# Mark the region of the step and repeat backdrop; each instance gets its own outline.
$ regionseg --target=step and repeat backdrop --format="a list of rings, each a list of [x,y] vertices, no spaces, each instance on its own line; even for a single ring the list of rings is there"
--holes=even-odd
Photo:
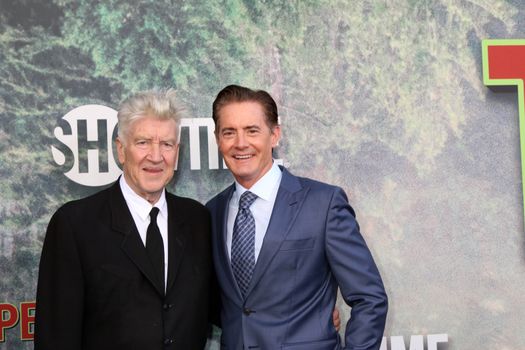
[[[525,241],[519,119],[524,117],[523,96],[525,57],[516,54],[525,42],[507,41],[518,49],[505,51],[495,58],[483,50],[483,39],[525,39],[525,4],[521,1],[486,0],[252,1],[243,0],[169,1],[0,0],[0,350],[33,349],[36,280],[43,239],[49,218],[62,203],[92,194],[113,183],[121,172],[114,147],[117,103],[132,93],[155,87],[174,87],[187,106],[188,116],[182,121],[180,157],[170,191],[205,202],[233,181],[216,149],[210,105],[219,90],[232,83],[268,90],[278,102],[284,138],[276,150],[276,157],[294,173],[342,186],[348,193],[364,235],[380,269],[391,304],[381,350],[525,349],[525,334],[522,328],[525,311]],[[351,313],[348,306],[338,303],[344,323]],[[218,349],[218,329],[207,348]],[[489,76],[492,62],[496,76]]]

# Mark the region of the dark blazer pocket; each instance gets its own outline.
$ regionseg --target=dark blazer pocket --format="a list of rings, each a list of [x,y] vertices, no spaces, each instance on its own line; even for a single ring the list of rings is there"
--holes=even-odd
[[[314,341],[308,342],[304,342],[288,343],[282,344],[281,349],[284,350],[337,350],[341,349],[340,343],[339,343],[338,339],[329,339],[327,340]]]
[[[296,240],[284,240],[281,245],[280,250],[282,251],[303,250],[308,250],[313,248],[314,246],[315,240],[314,236],[309,238]]]

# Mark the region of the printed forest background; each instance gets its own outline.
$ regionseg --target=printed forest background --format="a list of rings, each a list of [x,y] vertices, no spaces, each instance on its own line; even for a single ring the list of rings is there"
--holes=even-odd
[[[120,100],[133,92],[154,87],[176,87],[191,117],[210,118],[213,98],[223,86],[234,83],[267,90],[278,100],[284,137],[275,153],[292,172],[342,186],[347,191],[366,239],[380,269],[391,301],[385,336],[404,336],[408,349],[409,335],[446,333],[450,340],[438,349],[525,349],[525,334],[522,329],[525,312],[525,242],[520,163],[517,93],[494,93],[482,84],[481,40],[492,38],[525,38],[525,4],[520,0],[350,0],[260,1],[244,0],[170,1],[0,0],[0,304],[34,300],[40,253],[46,226],[53,212],[64,202],[101,190],[78,185],[64,176],[73,160],[60,167],[53,161],[51,146],[64,149],[52,133],[57,126],[68,128],[62,117],[73,108],[90,103],[116,108]],[[171,192],[205,201],[233,181],[227,170],[190,170],[184,136],[177,178],[170,186]],[[32,341],[21,341],[17,328],[6,331],[7,342],[0,343],[0,349],[31,349]],[[349,309],[341,305],[344,319],[349,317]],[[216,339],[208,347],[217,348]]]

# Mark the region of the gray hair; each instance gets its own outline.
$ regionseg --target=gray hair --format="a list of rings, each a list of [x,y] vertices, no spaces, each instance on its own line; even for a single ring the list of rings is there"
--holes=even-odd
[[[117,116],[118,118],[118,137],[123,143],[132,123],[140,119],[147,117],[153,117],[164,120],[173,120],[179,128],[181,118],[185,113],[185,109],[181,102],[177,98],[176,93],[174,89],[156,89],[139,92],[127,98],[120,104]]]

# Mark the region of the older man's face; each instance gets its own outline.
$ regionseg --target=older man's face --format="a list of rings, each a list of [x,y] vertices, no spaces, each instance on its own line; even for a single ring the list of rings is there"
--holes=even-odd
[[[174,168],[178,157],[177,126],[174,120],[164,120],[153,117],[146,117],[133,122],[130,126],[127,135],[124,135],[124,140],[117,139],[118,159],[123,166],[125,179],[129,186],[139,195],[151,203],[155,203],[159,198],[164,188],[172,178],[174,173]]]

